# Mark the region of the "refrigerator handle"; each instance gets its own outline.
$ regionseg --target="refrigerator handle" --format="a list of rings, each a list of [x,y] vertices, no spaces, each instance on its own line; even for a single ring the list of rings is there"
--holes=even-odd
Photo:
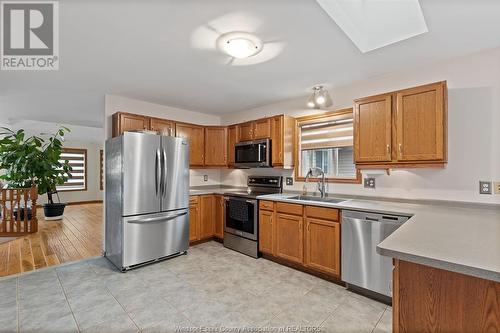
[[[164,173],[163,182],[162,196],[165,196],[167,189],[167,176],[168,172],[167,163],[167,158],[166,151],[163,149],[163,170]]]
[[[159,179],[161,179],[161,168],[159,164],[160,164],[160,153],[159,149],[157,149],[155,159],[155,192],[158,197],[159,185]]]

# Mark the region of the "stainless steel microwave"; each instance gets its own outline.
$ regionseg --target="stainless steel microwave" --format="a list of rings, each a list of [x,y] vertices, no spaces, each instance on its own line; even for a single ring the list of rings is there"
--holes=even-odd
[[[261,139],[263,140],[248,141],[235,144],[235,166],[239,168],[247,168],[268,167],[272,167],[271,160],[271,143],[270,139]]]

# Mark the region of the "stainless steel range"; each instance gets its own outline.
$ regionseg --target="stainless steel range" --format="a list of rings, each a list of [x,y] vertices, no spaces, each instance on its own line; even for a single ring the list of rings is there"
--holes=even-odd
[[[258,259],[258,205],[257,196],[268,194],[282,193],[282,177],[278,176],[249,176],[247,180],[248,189],[244,192],[229,192],[224,194],[225,205],[224,224],[224,246]]]

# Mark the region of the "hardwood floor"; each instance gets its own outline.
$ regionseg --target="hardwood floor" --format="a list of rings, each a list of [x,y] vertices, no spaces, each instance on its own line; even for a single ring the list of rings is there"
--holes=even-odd
[[[68,206],[66,207],[63,219],[58,221],[45,221],[43,215],[43,209],[38,209],[39,227],[38,232],[0,245],[0,277],[34,270],[58,264],[101,255],[102,251],[103,226],[102,203]]]

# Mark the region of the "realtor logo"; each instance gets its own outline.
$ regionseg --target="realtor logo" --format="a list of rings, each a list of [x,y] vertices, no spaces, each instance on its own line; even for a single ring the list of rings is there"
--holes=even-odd
[[[1,32],[0,51],[1,70],[58,70],[59,65],[58,30],[58,1],[0,1]]]

